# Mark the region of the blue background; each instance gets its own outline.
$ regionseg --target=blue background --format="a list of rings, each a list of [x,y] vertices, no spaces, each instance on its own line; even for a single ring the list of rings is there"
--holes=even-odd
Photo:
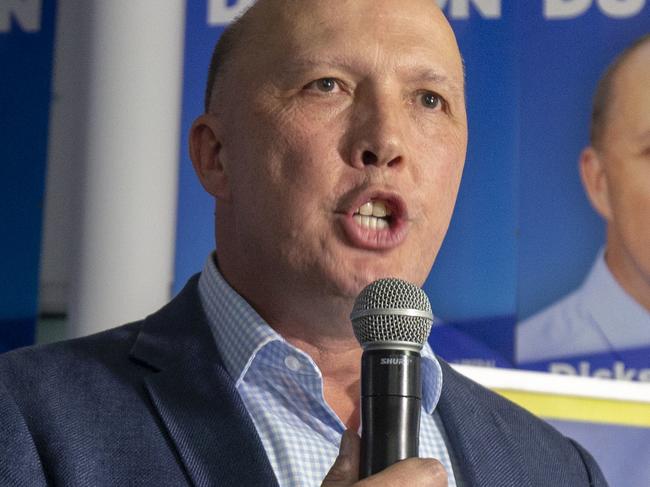
[[[24,32],[14,20],[9,32],[0,34],[0,126],[0,179],[2,236],[0,240],[0,252],[3,256],[0,278],[0,352],[33,343],[38,307],[38,282],[46,160],[53,49],[55,9],[56,1],[45,1],[43,5],[40,31]]]

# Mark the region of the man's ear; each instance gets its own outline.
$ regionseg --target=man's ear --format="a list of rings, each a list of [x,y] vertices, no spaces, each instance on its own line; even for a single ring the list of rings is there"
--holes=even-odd
[[[229,200],[231,195],[228,178],[228,170],[222,148],[222,127],[219,118],[212,114],[203,114],[195,120],[190,130],[189,142],[190,154],[194,169],[204,189],[216,198],[223,201]]]
[[[582,151],[579,164],[581,177],[583,185],[590,201],[595,210],[606,220],[610,220],[612,214],[608,183],[603,160],[596,150],[590,146]]]

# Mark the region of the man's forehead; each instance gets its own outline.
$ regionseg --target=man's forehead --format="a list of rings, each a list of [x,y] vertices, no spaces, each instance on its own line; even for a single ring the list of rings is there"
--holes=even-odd
[[[390,28],[391,24],[396,24],[400,21],[409,22],[429,25],[433,32],[440,31],[444,35],[454,37],[444,15],[433,0],[338,0],[331,2],[325,2],[321,0],[258,0],[244,15],[248,27],[254,31],[255,37],[262,37],[267,40],[273,37],[285,38],[293,35],[321,33],[335,35],[346,30],[345,26],[356,19],[363,18],[366,23],[360,26],[359,33],[377,28]],[[380,26],[375,25],[379,20]]]
[[[393,39],[399,37],[403,45],[402,49],[413,51],[429,48],[436,58],[445,59],[460,65],[460,57],[453,32],[444,16],[433,0],[341,0],[334,2],[324,2],[320,0],[260,0],[246,13],[252,17],[246,20],[247,27],[251,30],[248,43],[249,59],[264,57],[269,58],[278,58],[276,62],[292,56],[313,57],[348,50],[361,44],[374,45],[380,50],[382,42],[388,46]]]

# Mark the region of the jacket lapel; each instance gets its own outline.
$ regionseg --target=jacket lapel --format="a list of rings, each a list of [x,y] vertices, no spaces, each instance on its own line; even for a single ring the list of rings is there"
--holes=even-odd
[[[221,366],[197,368],[189,366],[175,368],[152,376],[146,380],[147,389],[158,412],[194,485],[198,487],[212,485],[276,485],[275,477],[255,428],[227,373]]]
[[[132,359],[146,365],[156,372],[145,377],[145,387],[164,428],[184,467],[190,483],[196,486],[221,485],[278,485],[274,474],[254,425],[231,379],[221,362],[198,297],[196,276],[173,301],[159,312],[147,318],[131,352]]]
[[[462,377],[447,364],[440,360],[443,371],[443,389],[437,409],[442,420],[462,475],[467,485],[479,487],[524,487],[533,485],[524,466],[523,456],[512,436],[507,422],[501,417],[493,413],[494,409],[490,404],[491,393],[480,386]]]

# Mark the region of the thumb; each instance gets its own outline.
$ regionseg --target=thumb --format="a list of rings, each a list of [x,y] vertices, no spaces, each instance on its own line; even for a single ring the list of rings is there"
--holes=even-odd
[[[334,463],[322,483],[321,487],[338,487],[349,486],[358,480],[360,440],[357,434],[351,430],[346,430],[342,436],[339,453]]]

